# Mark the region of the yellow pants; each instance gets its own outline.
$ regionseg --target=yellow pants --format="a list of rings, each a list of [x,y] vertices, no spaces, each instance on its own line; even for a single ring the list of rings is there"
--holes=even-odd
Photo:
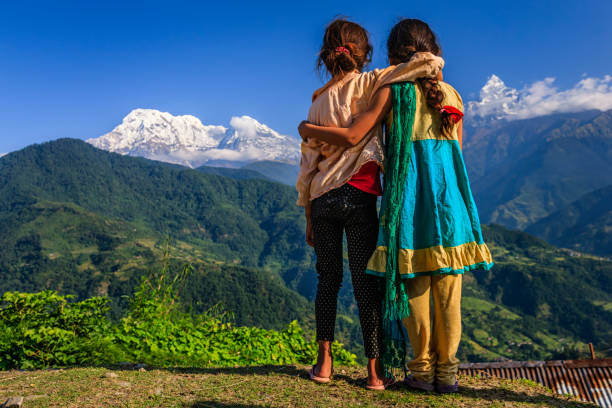
[[[403,321],[413,349],[414,359],[406,365],[416,379],[430,383],[435,381],[439,384],[450,385],[455,383],[459,364],[456,354],[461,336],[461,312],[460,305],[461,295],[462,275],[439,275],[417,277],[405,280],[410,301],[410,316]],[[433,326],[431,309],[432,307],[431,296],[433,296]]]

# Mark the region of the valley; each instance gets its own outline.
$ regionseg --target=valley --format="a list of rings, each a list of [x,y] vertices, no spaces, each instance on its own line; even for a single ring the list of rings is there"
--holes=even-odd
[[[79,140],[62,139],[18,151],[0,158],[0,243],[5,250],[0,257],[0,290],[37,291],[50,288],[83,299],[97,294],[111,297],[111,315],[118,316],[126,309],[125,299],[145,275],[158,268],[168,252],[173,271],[190,262],[194,269],[180,293],[185,309],[200,312],[220,303],[233,315],[236,323],[277,329],[296,319],[312,334],[315,287],[314,254],[304,241],[303,211],[295,206],[295,189],[236,170],[226,169],[217,174],[101,151]],[[483,229],[497,265],[489,274],[466,274],[464,289],[464,340],[459,354],[470,361],[507,359],[539,359],[580,354],[588,341],[605,351],[612,332],[612,313],[610,309],[612,262],[569,254],[527,234],[492,225]],[[339,303],[338,337],[352,352],[360,353],[360,332],[350,282],[345,279]]]

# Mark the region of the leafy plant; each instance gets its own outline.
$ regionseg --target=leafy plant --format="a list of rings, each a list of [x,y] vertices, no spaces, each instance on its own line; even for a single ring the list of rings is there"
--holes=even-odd
[[[314,339],[307,341],[303,330],[295,320],[279,331],[250,327],[233,326],[229,315],[218,305],[201,314],[191,314],[184,311],[177,297],[177,289],[192,269],[188,264],[173,276],[166,261],[160,272],[142,280],[130,300],[130,311],[115,325],[107,317],[109,298],[95,297],[79,302],[70,302],[71,296],[63,296],[51,291],[30,294],[7,291],[0,299],[0,369],[20,368],[24,369],[58,366],[111,364],[126,360],[160,366],[217,366],[312,363],[316,359],[317,345]],[[336,362],[342,365],[355,365],[356,356],[343,348],[337,341],[333,346]]]
[[[188,276],[190,269],[189,264],[171,278],[166,262],[158,275],[143,279],[133,296],[129,314],[121,320],[115,329],[115,341],[127,360],[145,362],[151,364],[175,365],[216,366],[311,363],[316,359],[317,344],[314,339],[308,343],[302,329],[296,321],[291,322],[287,327],[279,331],[250,327],[233,326],[220,306],[216,306],[201,314],[193,315],[183,312],[177,299],[176,288]],[[344,350],[341,344],[336,342],[333,347],[338,364],[349,365],[355,364],[356,356]]]
[[[19,368],[38,368],[50,366],[85,364],[95,364],[104,358],[105,349],[111,345],[112,339],[109,322],[106,317],[109,299],[98,297],[91,298],[81,302],[69,302],[70,296],[62,296],[53,291],[46,291],[30,294],[15,292],[6,292],[0,299],[0,369]]]

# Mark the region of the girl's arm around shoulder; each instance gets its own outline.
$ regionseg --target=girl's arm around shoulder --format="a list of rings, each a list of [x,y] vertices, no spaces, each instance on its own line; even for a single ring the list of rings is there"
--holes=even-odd
[[[444,66],[444,60],[440,57],[428,52],[418,52],[408,61],[395,66],[391,66],[383,70],[373,71],[376,75],[376,81],[373,87],[373,94],[382,87],[395,83],[401,82],[414,81],[418,78],[435,78],[439,76]]]
[[[383,69],[377,69],[360,73],[356,75],[343,85],[343,88],[350,88],[362,90],[365,98],[370,102],[379,89],[383,87],[394,83],[410,81],[414,81],[418,78],[426,77],[429,78],[434,78],[440,75],[444,66],[444,60],[440,57],[434,55],[428,52],[417,52],[409,61],[396,65],[392,65]]]
[[[374,97],[368,109],[357,116],[351,125],[347,128],[325,127],[312,124],[305,121],[299,125],[298,130],[303,139],[314,138],[332,144],[340,146],[351,147],[357,145],[378,123],[382,121],[389,111],[391,107],[391,95],[389,87],[384,87],[379,90]]]

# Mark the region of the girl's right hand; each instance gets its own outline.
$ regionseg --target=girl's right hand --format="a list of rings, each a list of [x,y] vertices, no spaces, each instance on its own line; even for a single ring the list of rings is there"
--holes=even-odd
[[[314,235],[312,227],[312,224],[310,220],[310,217],[307,217],[306,232],[306,242],[309,246],[314,247]]]

